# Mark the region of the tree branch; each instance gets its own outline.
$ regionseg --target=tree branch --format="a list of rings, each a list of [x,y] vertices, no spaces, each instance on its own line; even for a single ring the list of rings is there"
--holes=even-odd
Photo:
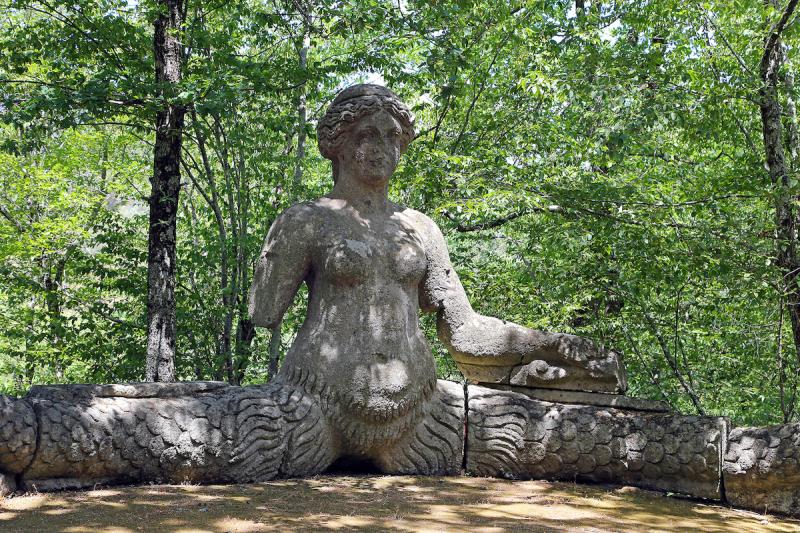
[[[538,208],[533,208],[529,210],[516,212],[496,219],[476,224],[469,225],[461,222],[451,213],[447,210],[443,210],[441,215],[457,224],[456,229],[459,232],[468,232],[477,231],[494,228],[502,225],[510,221],[535,212],[548,212],[544,209]]]
[[[772,28],[766,41],[760,64],[760,70],[761,76],[765,79],[773,74],[771,68],[776,64],[770,60],[776,48],[779,44],[781,35],[788,26],[789,21],[797,5],[799,0],[790,0],[784,9],[780,18]]]
[[[655,336],[664,357],[674,374],[689,397],[698,413],[705,416],[705,412],[702,406],[699,398],[690,383],[686,381],[678,366],[677,361],[669,348],[668,344],[658,330],[654,320],[646,310],[642,307],[642,312],[645,319],[651,332]]]
[[[24,228],[11,214],[1,203],[0,205],[0,213],[5,218],[16,228],[19,233],[24,233]]]

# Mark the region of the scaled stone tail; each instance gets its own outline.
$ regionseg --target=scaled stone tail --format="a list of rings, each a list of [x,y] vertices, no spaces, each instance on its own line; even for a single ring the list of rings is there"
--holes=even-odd
[[[32,463],[36,450],[38,425],[36,416],[32,404],[23,398],[19,400],[5,395],[0,395],[0,473],[8,475],[19,475]]]

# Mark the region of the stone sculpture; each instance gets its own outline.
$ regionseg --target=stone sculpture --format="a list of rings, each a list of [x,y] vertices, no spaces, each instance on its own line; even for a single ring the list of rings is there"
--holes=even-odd
[[[423,214],[388,201],[389,180],[414,134],[412,113],[389,89],[373,85],[357,85],[340,92],[317,127],[320,152],[333,162],[334,189],[325,197],[287,209],[273,224],[264,246],[251,289],[250,313],[255,325],[270,327],[279,321],[301,282],[306,281],[310,292],[308,316],[285,360],[284,377],[294,369],[330,369],[324,380],[343,394],[356,394],[350,400],[358,411],[376,409],[375,416],[384,417],[403,403],[417,403],[434,381],[434,362],[418,322],[418,310],[438,313],[438,334],[469,380],[613,391],[625,389],[625,374],[616,353],[599,349],[590,342],[577,336],[537,331],[474,313],[448,255],[445,241],[437,225]]]
[[[669,412],[663,404],[623,397],[627,379],[618,354],[575,336],[533,330],[474,312],[449,258],[446,243],[438,227],[427,216],[388,201],[388,181],[414,135],[412,113],[389,89],[373,85],[357,85],[340,92],[318,125],[319,151],[333,163],[334,188],[327,196],[289,208],[272,224],[257,264],[250,296],[250,314],[255,325],[269,328],[279,322],[303,281],[309,288],[308,314],[275,379],[264,386],[236,387],[214,382],[114,385],[68,385],[33,387],[25,399],[0,398],[0,493],[17,488],[43,490],[140,481],[246,482],[320,473],[342,456],[371,461],[381,472],[417,474],[470,474],[526,478],[564,479],[629,484],[717,499],[723,498],[722,477],[731,475],[730,491],[743,506],[774,504],[783,512],[800,514],[797,483],[798,427],[735,430],[729,439],[726,419],[718,417],[689,417]],[[434,360],[418,322],[419,311],[437,313],[437,332],[468,380],[486,387],[436,380]],[[779,498],[761,494],[781,482]]]
[[[339,94],[318,125],[320,152],[333,162],[334,188],[326,197],[290,208],[273,223],[256,267],[249,310],[255,325],[268,327],[278,323],[303,280],[309,285],[308,315],[276,379],[268,385],[243,388],[207,385],[71,386],[34,388],[24,400],[2,399],[0,470],[21,483],[42,489],[120,481],[246,481],[320,473],[341,455],[370,459],[383,472],[435,474],[453,474],[461,471],[464,436],[464,390],[459,384],[436,380],[434,360],[418,322],[418,309],[438,313],[439,334],[459,362],[470,366],[492,368],[530,366],[527,381],[555,384],[575,380],[624,389],[624,373],[616,355],[575,336],[539,332],[474,313],[448,257],[445,241],[437,226],[424,215],[388,201],[388,181],[414,134],[412,113],[390,90],[374,85],[356,85]]]

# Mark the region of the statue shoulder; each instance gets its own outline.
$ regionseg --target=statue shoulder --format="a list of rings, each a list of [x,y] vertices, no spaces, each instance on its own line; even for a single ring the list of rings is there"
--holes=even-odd
[[[420,233],[425,240],[432,240],[437,243],[443,241],[443,236],[440,228],[430,217],[419,211],[409,208],[404,208],[404,215],[413,222],[415,230]]]
[[[295,204],[280,213],[273,223],[271,231],[276,231],[289,232],[295,235],[310,235],[316,232],[320,225],[324,216],[324,212],[317,203],[317,201],[309,201]]]

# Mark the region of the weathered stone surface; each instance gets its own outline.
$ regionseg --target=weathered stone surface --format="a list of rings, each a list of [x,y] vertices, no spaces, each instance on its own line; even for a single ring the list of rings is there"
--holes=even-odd
[[[586,405],[591,405],[638,411],[671,412],[670,407],[664,402],[630,397],[617,394],[599,393],[553,389],[531,388],[500,384],[483,384],[488,388],[520,393],[535,399],[556,403]]]
[[[0,474],[0,499],[14,493],[17,489],[17,485],[15,480],[13,476],[5,474]]]
[[[534,387],[550,387],[565,390],[622,393],[627,389],[627,376],[617,354],[612,352],[582,348],[574,348],[580,353],[590,354],[584,359],[579,359],[580,365],[572,365],[536,360],[513,366],[510,370],[508,380],[511,385]]]
[[[31,387],[27,397],[60,401],[74,401],[98,397],[147,398],[164,398],[185,396],[213,391],[230,386],[226,383],[217,381],[196,381],[192,382],[166,383],[147,383],[111,384],[35,385]]]
[[[245,482],[322,473],[336,458],[347,455],[370,459],[386,473],[457,474],[463,461],[464,396],[462,385],[439,380],[415,408],[394,420],[358,420],[342,408],[344,398],[312,374],[299,372],[261,387],[219,387],[204,389],[204,385],[181,383],[173,394],[163,389],[157,397],[130,397],[90,396],[91,388],[63,386],[20,400],[0,397],[5,418],[0,419],[0,444],[0,473],[11,483],[18,474],[23,490],[56,490],[104,484],[149,481],[180,482]],[[208,391],[189,396],[178,396],[178,392],[201,389]],[[105,395],[112,388],[94,389]]]
[[[181,391],[196,389],[192,384],[180,384],[174,394],[164,393],[159,398],[90,396],[86,387],[59,387],[58,395],[46,394],[28,399],[36,411],[39,430],[39,446],[30,464],[21,474],[24,487],[42,490],[88,486],[98,483],[148,481],[252,481],[271,478],[283,474],[319,473],[331,462],[332,455],[323,443],[330,440],[329,427],[324,422],[318,401],[300,391],[277,383],[262,387],[218,387],[207,393],[190,396],[176,396]],[[109,389],[98,389],[105,395]],[[65,399],[53,400],[54,395]]]
[[[389,180],[414,134],[412,113],[389,89],[373,85],[357,85],[340,92],[318,124],[319,151],[333,162],[334,189],[324,197],[288,208],[271,226],[256,266],[249,298],[249,313],[255,326],[271,327],[279,323],[303,281],[309,288],[308,314],[275,380],[265,387],[236,388],[217,383],[51,386],[34,388],[25,400],[0,399],[0,430],[9,434],[0,439],[0,473],[18,474],[26,486],[55,487],[114,481],[246,481],[318,473],[341,455],[371,459],[385,472],[442,474],[459,472],[463,458],[464,400],[461,386],[436,380],[436,365],[419,322],[419,310],[437,313],[439,335],[462,369],[499,367],[508,383],[608,391],[625,389],[625,377],[619,356],[576,336],[538,331],[474,312],[450,260],[444,236],[430,217],[388,201]],[[589,459],[582,459],[581,468],[590,469]]]
[[[626,385],[626,377],[616,375],[614,372],[597,373],[593,376],[583,367],[574,367],[569,365],[549,363],[541,360],[536,360],[529,363],[516,365],[495,365],[473,364],[457,361],[458,368],[470,383],[486,385],[491,384],[508,384],[520,387],[543,388],[552,388],[556,390],[587,391],[606,393],[617,393],[624,392]]]
[[[476,475],[528,479],[549,479],[622,484],[713,499],[720,499],[721,452],[726,438],[726,421],[722,418],[635,411],[591,406],[566,405],[541,401],[519,393],[470,385],[468,392],[467,472]]]
[[[800,517],[800,423],[795,423],[758,428],[748,427],[734,429],[730,432],[727,449],[724,458],[724,468],[723,472],[726,496],[731,505],[767,513],[776,512]]]
[[[545,339],[534,341],[535,344],[552,343],[550,360],[537,359],[546,354],[541,346],[520,356],[517,361],[501,364],[494,364],[498,359],[472,357],[451,350],[459,368],[468,381],[479,384],[507,384],[520,387],[549,388],[561,390],[612,393],[623,393],[627,388],[627,376],[619,356],[616,352],[599,349],[586,339],[564,334],[548,334],[537,332],[558,340]],[[480,352],[477,346],[474,352]]]
[[[434,222],[421,213],[390,202],[387,197],[389,180],[409,142],[414,138],[413,114],[388,88],[372,85],[357,85],[340,92],[317,126],[320,153],[333,162],[334,189],[322,198],[291,207],[276,219],[266,238],[255,272],[250,294],[250,316],[256,326],[271,327],[278,323],[303,280],[309,285],[310,297],[307,318],[286,356],[284,366],[312,371],[325,367],[327,382],[334,388],[354,395],[350,400],[358,412],[372,411],[376,417],[406,409],[433,383],[436,367],[418,320],[418,310],[438,313],[438,334],[468,378],[483,367],[502,367],[504,376],[480,377],[481,381],[511,380],[513,370],[515,384],[609,391],[625,390],[624,372],[618,355],[577,336],[539,331],[474,312],[449,258],[445,239]]]
[[[38,426],[37,419],[31,402],[24,400],[15,400],[6,396],[0,395],[0,473],[18,474],[30,465],[36,445]]]

